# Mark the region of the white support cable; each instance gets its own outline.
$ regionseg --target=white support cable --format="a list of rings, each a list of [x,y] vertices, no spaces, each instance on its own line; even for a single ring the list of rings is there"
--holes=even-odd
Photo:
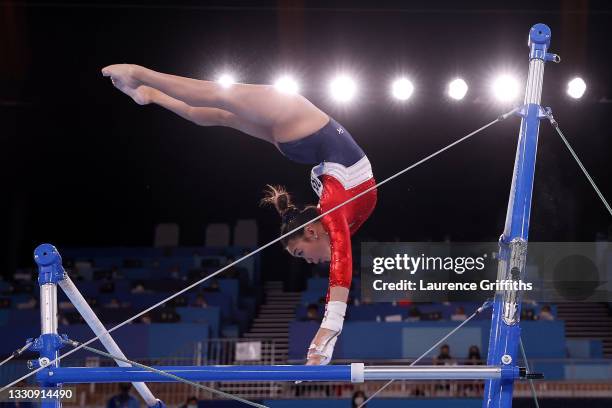
[[[530,374],[530,366],[529,366],[526,354],[522,340],[522,337],[519,337],[519,342],[520,348],[525,366],[526,372]],[[538,399],[537,394],[533,380],[533,379],[529,378],[529,382],[532,395],[536,408],[540,408]]]
[[[159,369],[136,362],[123,357],[118,356],[87,346],[82,346],[84,349],[96,354],[115,360],[121,361],[128,366],[135,366],[158,374],[195,387],[223,397],[241,402],[245,404],[260,408],[268,408],[267,406],[246,400],[240,397],[191,381]],[[73,340],[64,340],[63,342],[73,347],[77,347],[82,344]]]
[[[375,189],[435,157],[447,150],[477,134],[491,126],[507,118],[520,109],[517,107],[506,113],[499,116],[494,120],[486,124],[481,127],[409,166],[367,189],[314,218],[243,256],[231,263],[175,293],[124,321],[105,331],[105,333],[110,333],[130,323],[139,317],[199,285],[248,258],[275,244],[285,238],[300,230],[330,213],[340,208],[367,193]],[[99,339],[100,336],[96,336],[77,347],[59,356],[48,364],[53,364],[70,355]],[[12,386],[44,369],[46,367],[40,367],[0,388],[0,393]]]
[[[557,121],[554,118],[550,109],[546,109],[546,116],[559,135],[566,146],[570,153],[577,163],[580,168],[595,191],[612,217],[612,209],[610,205],[598,188],[594,181],[574,151],[562,132]]]
[[[418,362],[424,358],[439,345],[451,336],[472,319],[486,309],[491,306],[491,301],[487,300],[483,305],[479,307],[476,311],[465,320],[439,340],[432,346],[420,356],[411,363],[409,367],[415,366]],[[364,406],[395,381],[396,380],[390,380],[386,383],[373,394],[369,397],[360,405],[356,408],[361,408]]]

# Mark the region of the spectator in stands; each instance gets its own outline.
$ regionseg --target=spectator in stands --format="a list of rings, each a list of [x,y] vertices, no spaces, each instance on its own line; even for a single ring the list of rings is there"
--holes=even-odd
[[[118,267],[114,265],[111,267],[110,274],[110,278],[113,279],[119,279],[123,278],[122,274],[120,272]]]
[[[367,398],[365,393],[364,392],[364,391],[359,390],[354,393],[352,397],[352,407],[355,408],[359,407],[365,402]],[[363,405],[366,406],[368,405]]]
[[[16,281],[32,281],[35,273],[30,269],[20,269],[22,270],[17,270],[13,275],[13,280]],[[14,287],[11,287],[10,292],[14,291]]]
[[[180,270],[179,266],[177,265],[175,265],[171,267],[169,271],[169,274],[172,279],[177,279],[177,280],[181,279]]]
[[[531,321],[536,320],[536,316],[533,309],[529,308],[531,309],[523,309],[521,313],[521,320],[527,321]]]
[[[443,317],[441,312],[439,311],[433,311],[429,313],[428,313],[423,316],[423,320],[436,321],[442,320]]]
[[[421,313],[418,307],[414,306],[409,309],[408,316],[406,320],[407,321],[417,321],[421,320]]]
[[[201,308],[205,308],[209,306],[208,305],[205,298],[203,294],[198,294],[195,299],[194,306],[195,307]]]
[[[173,307],[186,307],[188,302],[188,300],[187,296],[180,296],[176,297],[169,302],[168,305],[170,305]]]
[[[538,320],[540,320],[551,321],[555,319],[551,309],[550,305],[543,305],[538,316]]]
[[[150,314],[147,313],[140,318],[139,322],[143,324],[150,324],[152,323],[152,319]]]
[[[455,310],[453,314],[451,316],[451,320],[454,321],[463,321],[467,319],[464,308],[462,306],[458,306]]]
[[[131,383],[119,383],[120,393],[110,398],[107,403],[107,408],[140,408],[140,402],[134,397],[130,395]]]
[[[468,318],[465,314],[465,310],[462,306],[458,306],[455,310],[455,311],[451,316],[451,320],[455,322],[461,322]]]
[[[131,292],[133,294],[145,293],[146,291],[146,290],[143,283],[142,282],[138,282],[132,287]]]
[[[179,407],[180,408],[197,408],[198,406],[198,399],[194,396],[190,397],[189,397],[184,404]]]
[[[73,303],[69,300],[63,300],[58,302],[58,309],[62,311],[66,311],[75,310],[75,307]]]
[[[468,355],[466,364],[471,365],[479,365],[483,363],[479,348],[475,345],[471,345],[468,351]]]
[[[217,279],[213,279],[215,280],[212,280],[210,286],[206,287],[203,288],[204,291],[211,292],[219,292],[220,290],[220,288],[219,283]]]
[[[116,298],[112,298],[109,302],[104,305],[105,308],[112,308],[110,309],[120,308],[121,306],[120,302]]]
[[[440,348],[440,352],[438,356],[434,359],[434,365],[454,365],[455,363],[453,358],[450,354],[450,348],[448,344],[443,344]]]
[[[30,297],[27,301],[20,303],[16,304],[16,308],[21,310],[32,309],[36,308],[38,304],[38,299],[34,296],[30,296]]]
[[[317,321],[320,319],[318,306],[315,304],[309,304],[307,307],[306,316],[305,320],[308,321]]]
[[[159,316],[159,321],[163,323],[176,323],[180,322],[180,315],[172,308],[167,307],[163,307]]]
[[[462,391],[462,395],[466,397],[472,397],[476,396],[481,395],[480,384],[478,381],[471,381],[466,383],[459,389]],[[483,364],[482,357],[481,357],[479,348],[475,345],[472,345],[469,347],[467,360],[465,364],[468,365],[479,365]]]
[[[371,297],[367,296],[363,296],[361,300],[361,304],[366,305],[371,304],[373,303]]]

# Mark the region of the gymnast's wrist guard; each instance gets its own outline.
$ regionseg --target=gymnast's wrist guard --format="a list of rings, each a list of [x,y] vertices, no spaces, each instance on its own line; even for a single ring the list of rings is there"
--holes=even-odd
[[[340,333],[342,329],[345,315],[347,307],[346,303],[339,301],[331,301],[326,305],[326,309],[324,317],[320,327],[334,331]]]

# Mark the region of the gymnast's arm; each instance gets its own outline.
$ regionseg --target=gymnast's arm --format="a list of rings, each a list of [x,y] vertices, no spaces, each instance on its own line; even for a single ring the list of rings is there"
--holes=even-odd
[[[320,328],[315,336],[309,349],[307,360],[308,365],[328,364],[331,360],[335,343],[342,329],[344,317],[346,312],[348,298],[352,275],[352,259],[350,233],[349,227],[343,211],[339,210],[322,217],[322,222],[330,237],[331,248],[330,277],[329,289],[325,315]],[[323,205],[321,210],[325,211],[327,206]]]

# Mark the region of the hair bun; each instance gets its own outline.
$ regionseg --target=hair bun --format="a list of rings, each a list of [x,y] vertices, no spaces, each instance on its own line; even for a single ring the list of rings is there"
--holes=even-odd
[[[273,205],[279,214],[283,219],[292,212],[297,209],[293,204],[290,195],[283,186],[279,186],[267,185],[264,192],[265,196],[261,201],[261,205]]]

